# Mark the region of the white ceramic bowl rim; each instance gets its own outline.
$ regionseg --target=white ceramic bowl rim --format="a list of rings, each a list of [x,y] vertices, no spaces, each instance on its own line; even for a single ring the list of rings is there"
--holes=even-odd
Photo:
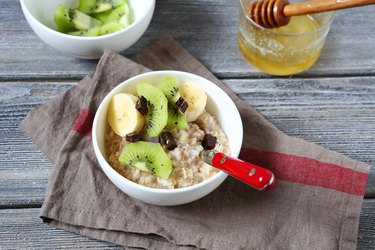
[[[95,151],[100,153],[96,154],[107,166],[108,170],[126,182],[130,185],[141,190],[150,192],[159,193],[166,193],[171,194],[182,193],[187,191],[191,191],[212,182],[217,178],[219,178],[223,175],[227,175],[226,173],[221,171],[215,175],[204,181],[194,185],[186,187],[174,189],[163,189],[147,187],[129,180],[120,174],[116,171],[110,166],[98,147],[96,135],[98,119],[99,119],[97,115],[95,115],[93,126],[92,140]],[[238,116],[241,122],[240,115],[235,105],[226,93],[220,88],[216,85],[210,81],[204,78],[197,75],[185,72],[180,71],[166,70],[160,70],[141,74],[131,78],[121,83],[109,92],[104,98],[98,108],[96,114],[103,113],[102,109],[104,108],[104,104],[108,98],[111,98],[111,93],[115,92],[118,89],[123,87],[123,85],[130,81],[136,81],[137,79],[145,77],[149,75],[155,74],[166,75],[175,73],[189,75],[198,79],[202,81],[207,81],[214,85],[218,89],[225,94],[225,95],[230,101],[230,105],[234,106],[233,110],[235,116]],[[243,137],[243,133],[242,122],[241,123],[241,131],[238,131],[242,140]],[[238,155],[241,148],[242,141],[241,142],[238,149],[235,150],[239,152],[231,152]]]
[[[131,25],[120,30],[115,32],[100,36],[88,37],[84,37],[71,35],[60,32],[51,28],[47,26],[42,22],[36,18],[34,16],[29,10],[26,3],[24,2],[29,0],[20,0],[21,5],[23,9],[27,11],[32,19],[38,23],[44,30],[49,31],[55,33],[55,34],[63,37],[67,37],[79,40],[100,40],[104,38],[108,38],[127,31],[127,30],[131,28],[141,21],[146,15],[148,11],[152,8],[153,8],[153,4],[149,4],[148,6],[144,6],[148,8],[146,9],[145,9],[142,15],[131,23]],[[151,3],[155,1],[150,1],[150,3]]]

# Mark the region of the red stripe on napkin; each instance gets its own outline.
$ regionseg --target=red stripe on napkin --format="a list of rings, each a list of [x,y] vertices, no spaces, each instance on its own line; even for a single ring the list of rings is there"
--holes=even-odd
[[[82,109],[79,114],[74,124],[72,129],[77,132],[83,135],[92,137],[91,136],[92,134],[92,126],[94,118],[94,114],[87,109]]]
[[[334,164],[322,162],[314,159],[292,155],[284,154],[276,152],[269,152],[257,150],[249,148],[243,148],[239,156],[242,160],[250,162],[271,170],[275,175],[277,179],[285,181],[304,184],[314,186],[322,187],[350,194],[362,196],[365,194],[368,174],[360,172]]]

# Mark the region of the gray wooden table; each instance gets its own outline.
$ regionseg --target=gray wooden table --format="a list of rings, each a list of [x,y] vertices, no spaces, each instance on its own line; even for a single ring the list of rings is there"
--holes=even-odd
[[[281,130],[290,135],[302,138],[339,152],[355,159],[372,164],[375,160],[375,6],[340,11],[334,21],[321,57],[314,67],[302,74],[286,78],[271,77],[261,73],[249,66],[242,58],[238,51],[236,43],[238,0],[193,0],[187,1],[157,0],[154,17],[149,28],[143,37],[131,48],[122,54],[126,56],[132,56],[164,35],[170,34],[242,98],[246,100]],[[20,122],[33,107],[65,91],[74,85],[94,68],[97,62],[70,58],[47,46],[34,34],[24,18],[18,0],[0,0],[0,193],[0,248],[51,248],[60,247],[75,248],[82,247],[111,248],[119,247],[53,228],[42,223],[38,216],[39,210],[43,201],[48,178],[52,165],[24,134],[19,131],[18,126]],[[375,249],[375,169],[372,167],[361,212],[358,239],[358,249]]]

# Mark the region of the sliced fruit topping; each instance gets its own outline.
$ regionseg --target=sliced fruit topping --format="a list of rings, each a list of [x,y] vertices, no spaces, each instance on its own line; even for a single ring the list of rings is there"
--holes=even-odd
[[[167,98],[170,102],[174,103],[179,99],[180,95],[178,88],[178,83],[176,78],[171,76],[166,76],[158,86],[163,92]]]
[[[181,113],[179,111],[180,108],[184,109],[185,105],[187,109],[187,104],[183,104],[184,100],[181,97],[179,91],[177,79],[175,77],[167,76],[162,81],[158,86],[162,91],[168,100],[168,115],[167,128],[169,129],[174,128],[183,129],[187,127],[186,117]],[[179,106],[176,106],[177,102]]]
[[[142,171],[148,171],[158,177],[164,179],[168,178],[172,170],[172,166],[171,161],[160,144],[140,141],[134,143],[130,143],[125,146],[118,160],[125,165],[135,167]]]
[[[135,108],[144,116],[147,115],[148,111],[147,102],[146,98],[143,96],[139,96],[137,101],[136,104]]]
[[[168,105],[168,117],[167,124],[166,128],[169,130],[173,128],[184,129],[188,126],[185,116],[176,108],[169,102]]]
[[[216,143],[217,139],[217,138],[209,134],[205,134],[204,138],[202,142],[202,145],[205,150],[210,150],[214,148],[215,148]]]
[[[158,136],[167,124],[168,116],[168,103],[167,99],[163,93],[160,89],[150,84],[146,83],[141,83],[136,86],[138,96],[139,95],[144,96],[147,100],[148,113],[145,118],[146,124],[146,132],[149,137],[153,137]]]
[[[111,100],[108,108],[107,119],[113,131],[118,135],[122,137],[130,133],[135,132],[140,132],[144,125],[144,117],[135,109],[135,105],[137,97],[133,95],[125,93],[119,93],[114,96]]]
[[[88,30],[91,28],[102,25],[100,21],[77,10],[68,8],[62,5],[59,5],[56,9],[54,18],[57,26],[58,31],[63,32],[65,32],[74,31],[75,29],[80,30]]]
[[[177,145],[172,134],[169,132],[162,132],[161,136],[161,140],[165,146],[168,150],[172,150],[176,148],[177,146]]]
[[[196,120],[202,113],[206,105],[207,97],[204,90],[199,86],[195,84],[191,83],[187,83],[185,82],[179,84],[179,90],[180,94],[188,104],[187,111],[186,109],[185,115],[187,122],[192,122]]]
[[[133,133],[126,134],[126,141],[129,142],[136,142],[141,140],[141,134],[137,132],[131,132]]]

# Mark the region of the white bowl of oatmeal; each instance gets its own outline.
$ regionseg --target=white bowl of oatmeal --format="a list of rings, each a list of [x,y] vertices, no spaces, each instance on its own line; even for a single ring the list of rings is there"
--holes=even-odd
[[[97,111],[94,120],[92,137],[95,154],[102,169],[109,179],[121,190],[130,196],[150,204],[168,206],[189,203],[205,196],[217,188],[226,178],[227,174],[203,162],[200,154],[203,150],[202,141],[205,134],[212,134],[218,139],[214,149],[237,158],[241,148],[243,136],[243,130],[241,118],[235,105],[226,93],[209,80],[193,74],[179,71],[155,71],[136,76],[120,84],[115,88],[104,98]],[[156,177],[153,173],[141,171],[137,168],[127,166],[118,160],[123,148],[127,143],[125,138],[114,133],[107,119],[109,106],[113,97],[120,93],[128,93],[136,95],[136,88],[137,84],[146,82],[153,85],[159,84],[167,75],[175,78],[186,85],[193,84],[200,86],[204,91],[207,97],[206,105],[204,110],[194,122],[188,122],[188,126],[184,129],[169,129],[176,142],[177,147],[171,151],[164,148],[172,164],[172,169],[167,179]]]

